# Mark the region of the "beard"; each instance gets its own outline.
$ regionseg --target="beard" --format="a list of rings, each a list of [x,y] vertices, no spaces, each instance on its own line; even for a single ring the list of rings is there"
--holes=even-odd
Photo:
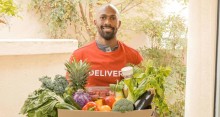
[[[114,38],[115,38],[117,32],[117,28],[116,28],[109,26],[100,26],[102,27],[98,27],[98,32],[100,36],[106,40],[110,40]],[[104,29],[105,27],[113,29],[112,30],[111,32],[105,32]]]

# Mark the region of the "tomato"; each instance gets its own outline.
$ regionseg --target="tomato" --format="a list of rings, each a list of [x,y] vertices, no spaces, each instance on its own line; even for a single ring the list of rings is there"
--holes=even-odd
[[[111,111],[111,107],[107,105],[102,105],[101,107],[100,105],[99,111],[102,111],[107,112]]]
[[[113,105],[115,101],[116,101],[114,96],[108,96],[104,98],[104,104],[105,104],[111,107],[111,109]]]

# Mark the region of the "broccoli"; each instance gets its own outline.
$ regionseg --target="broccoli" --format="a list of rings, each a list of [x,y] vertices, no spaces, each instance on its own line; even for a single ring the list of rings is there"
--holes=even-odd
[[[54,79],[53,85],[54,83],[53,90],[56,94],[61,94],[61,95],[65,92],[65,88],[68,86],[68,82],[65,77],[60,75],[56,75]]]
[[[39,82],[40,80],[42,84],[41,87],[46,89],[53,90],[53,83],[51,77],[45,76],[40,78],[39,77]]]
[[[65,77],[60,75],[56,75],[53,81],[51,78],[52,77],[45,76],[41,78],[39,78],[39,81],[43,82],[42,83],[41,87],[44,88],[48,89],[54,92],[59,95],[62,95],[65,91],[65,89],[68,85],[68,83]]]
[[[123,98],[121,99],[116,102],[115,103],[112,109],[112,111],[118,111],[122,112],[129,111],[133,111],[134,110],[134,106],[132,102],[126,99]]]

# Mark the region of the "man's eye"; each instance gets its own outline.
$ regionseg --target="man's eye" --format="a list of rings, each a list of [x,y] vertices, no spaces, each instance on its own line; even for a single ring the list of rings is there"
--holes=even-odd
[[[105,17],[100,17],[100,19],[102,19],[103,20],[107,18]]]
[[[114,17],[109,18],[112,20],[113,20],[117,19]]]

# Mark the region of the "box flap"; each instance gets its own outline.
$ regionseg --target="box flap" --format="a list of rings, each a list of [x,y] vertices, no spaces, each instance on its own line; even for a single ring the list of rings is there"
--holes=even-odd
[[[132,111],[123,113],[119,112],[101,112],[89,111],[73,110],[59,109],[58,112],[58,117],[153,117],[153,112],[155,112],[151,109],[136,111]]]

